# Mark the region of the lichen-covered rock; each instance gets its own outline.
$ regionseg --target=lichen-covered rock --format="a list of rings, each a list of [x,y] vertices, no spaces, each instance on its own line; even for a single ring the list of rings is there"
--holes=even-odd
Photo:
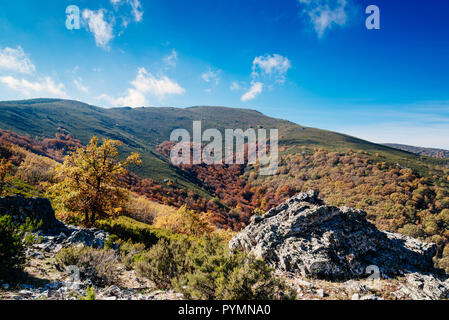
[[[449,299],[449,279],[444,281],[438,278],[431,274],[426,274],[412,273],[406,275],[406,283],[402,285],[400,289],[392,294],[399,299],[426,300],[430,300]]]
[[[379,276],[395,276],[402,270],[410,272],[431,270],[433,266],[432,258],[436,252],[435,244],[427,243],[405,236],[380,231],[371,223],[366,220],[366,215],[364,211],[348,208],[339,208],[325,205],[318,197],[316,192],[311,191],[293,197],[277,207],[269,211],[264,216],[254,216],[248,226],[231,240],[229,245],[232,250],[247,250],[262,258],[278,270],[329,280],[348,279],[366,277],[367,267],[371,266],[374,271],[379,270]]]
[[[93,247],[99,249],[104,248],[105,242],[109,236],[109,234],[103,231],[96,229],[81,229],[73,232],[68,238],[63,241],[63,246],[82,244],[85,246]]]

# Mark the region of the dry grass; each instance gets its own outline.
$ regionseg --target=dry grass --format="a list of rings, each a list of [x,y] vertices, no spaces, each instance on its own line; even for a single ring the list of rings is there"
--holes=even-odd
[[[150,200],[143,196],[140,196],[134,193],[130,193],[130,197],[125,209],[129,213],[131,217],[137,220],[148,224],[152,224],[155,219],[160,216],[165,216],[173,214],[176,214],[177,210],[176,208],[154,202]]]

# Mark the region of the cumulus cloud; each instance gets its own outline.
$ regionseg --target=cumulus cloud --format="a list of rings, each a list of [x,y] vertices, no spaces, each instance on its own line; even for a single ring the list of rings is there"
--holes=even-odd
[[[82,22],[95,37],[96,45],[105,49],[109,49],[108,44],[115,36],[114,29],[117,29],[117,36],[121,36],[124,32],[124,31],[132,21],[139,23],[143,20],[144,11],[140,0],[109,0],[114,10],[107,11],[104,7],[96,11],[88,9],[83,10],[82,15]],[[122,5],[126,5],[127,10],[121,10]],[[115,22],[120,21],[121,19],[121,24]]]
[[[139,107],[144,106],[149,104],[148,96],[153,96],[160,100],[169,95],[179,95],[185,93],[185,89],[179,85],[176,81],[171,79],[164,75],[159,77],[157,77],[150,73],[144,68],[139,68],[136,79],[131,82],[132,88],[128,89],[125,96],[114,99],[107,95],[101,95],[98,99],[102,99],[113,105],[122,106]]]
[[[166,56],[163,58],[163,62],[169,67],[176,67],[178,60],[178,54],[176,50],[174,49],[173,48],[171,54]]]
[[[137,78],[133,81],[131,83],[136,89],[144,93],[148,93],[157,97],[161,99],[165,97],[166,95],[181,94],[185,93],[185,89],[180,86],[176,81],[170,79],[166,76],[162,76],[158,78],[153,75],[145,70],[144,68],[140,68],[138,72]]]
[[[93,11],[88,9],[84,9],[82,14],[83,18],[87,22],[90,33],[91,32],[94,34],[96,45],[103,48],[108,48],[108,42],[114,38],[113,30],[114,18],[111,22],[106,21],[105,15],[108,12],[104,9],[100,9],[97,11]]]
[[[0,69],[9,71],[14,75],[4,75],[0,77],[0,84],[3,84],[11,90],[17,91],[26,97],[44,97],[67,98],[64,84],[55,82],[51,77],[47,76],[43,77],[36,74],[36,67],[24,51],[20,45],[15,49],[7,47],[3,49],[0,48]],[[14,74],[24,74],[28,75],[28,79],[20,77]]]
[[[103,94],[98,97],[98,99],[106,101],[108,103],[113,106],[123,106],[138,107],[142,107],[148,105],[148,101],[146,97],[143,93],[139,91],[134,88],[129,88],[126,95],[122,97],[116,98],[114,98],[106,94]]]
[[[342,26],[346,24],[347,20],[347,16],[348,0],[298,0],[302,8],[302,13],[309,18],[312,25],[315,31],[320,38],[325,34],[326,30],[331,28],[335,25]]]
[[[278,82],[284,82],[287,71],[291,68],[291,61],[286,57],[281,56],[283,55],[275,54],[271,55],[267,54],[268,55],[256,57],[253,62],[252,73],[253,77],[258,77],[256,76],[263,75],[274,76]]]
[[[251,84],[251,88],[241,97],[241,101],[245,102],[248,101],[252,100],[258,96],[263,90],[264,84],[260,82],[252,82]]]
[[[45,77],[36,81],[29,81],[25,79],[19,79],[12,76],[4,76],[0,78],[0,83],[4,84],[13,90],[18,91],[28,97],[35,96],[44,97],[49,97],[66,98],[67,96],[64,85],[61,83],[55,83],[53,79],[49,77]]]
[[[3,49],[0,48],[0,69],[7,70],[19,73],[26,74],[30,74],[34,73],[36,68],[27,55],[26,55],[21,46],[18,46],[17,49],[6,47]]]

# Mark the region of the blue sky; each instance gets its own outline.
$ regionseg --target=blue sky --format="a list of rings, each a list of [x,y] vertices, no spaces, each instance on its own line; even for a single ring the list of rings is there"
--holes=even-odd
[[[55,0],[51,1],[17,0],[0,3],[0,101],[40,97],[61,97],[79,100],[100,106],[176,106],[215,105],[256,109],[268,115],[293,121],[303,125],[338,131],[377,142],[392,142],[449,149],[449,0],[279,0],[162,0]],[[79,31],[66,29],[66,7],[74,4],[80,8],[81,24]],[[373,4],[380,8],[380,30],[369,30],[365,27],[366,7]]]

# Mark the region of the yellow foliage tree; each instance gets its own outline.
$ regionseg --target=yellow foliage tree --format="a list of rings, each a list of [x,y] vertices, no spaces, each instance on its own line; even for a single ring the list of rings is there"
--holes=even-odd
[[[183,205],[176,213],[163,215],[156,217],[153,226],[163,229],[168,229],[176,233],[181,233],[189,235],[198,236],[203,236],[210,233],[216,229],[207,221],[207,217],[203,214],[196,214],[193,210],[189,210]]]
[[[11,173],[12,173],[12,168],[13,166],[11,161],[7,161],[4,157],[0,162],[0,196],[3,196],[6,192],[6,188],[8,184],[12,179],[13,178],[7,175]]]
[[[59,181],[48,190],[57,203],[61,204],[62,207],[72,213],[84,215],[84,223],[88,225],[93,225],[98,218],[104,218],[108,216],[116,214],[126,203],[128,196],[128,192],[120,186],[119,180],[121,175],[126,174],[126,167],[131,164],[141,164],[140,156],[135,152],[125,160],[119,162],[119,155],[117,147],[123,145],[120,141],[105,139],[100,147],[98,144],[98,137],[93,137],[88,145],[84,148],[79,148],[64,159],[64,163],[56,169],[56,180]]]
[[[36,186],[44,182],[51,182],[55,174],[54,170],[57,165],[57,162],[49,158],[41,156],[36,155],[31,153],[27,153],[25,158],[19,166],[17,171],[16,176],[27,183]]]

